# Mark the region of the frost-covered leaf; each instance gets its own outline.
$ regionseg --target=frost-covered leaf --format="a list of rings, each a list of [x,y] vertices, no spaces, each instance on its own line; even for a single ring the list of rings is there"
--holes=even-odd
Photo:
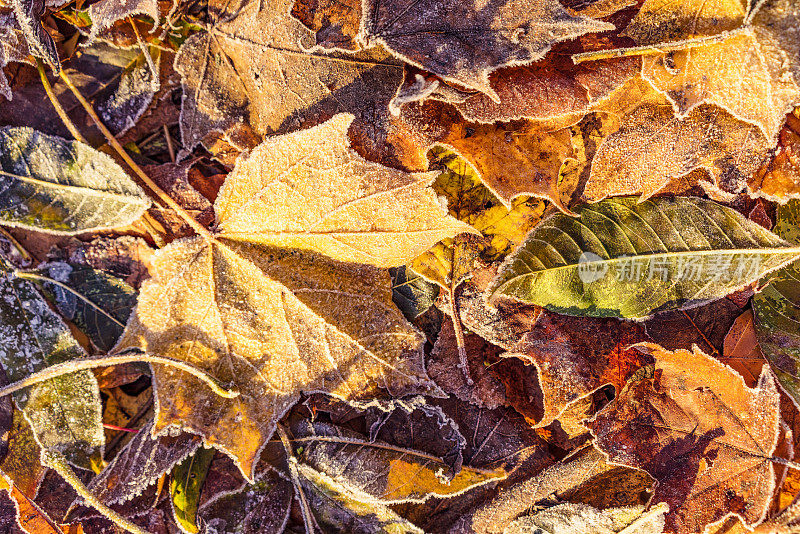
[[[506,529],[504,534],[571,534],[577,532],[591,532],[595,534],[612,534],[622,532],[626,534],[662,534],[664,527],[664,515],[669,509],[663,503],[646,512],[643,506],[636,506],[599,510],[591,506],[582,504],[565,503],[546,508],[513,521]]]
[[[446,497],[455,496],[477,486],[505,478],[505,473],[501,469],[489,470],[463,467],[453,475],[451,468],[442,458],[420,451],[406,448],[382,441],[367,441],[360,436],[340,428],[322,423],[309,423],[304,427],[298,427],[294,442],[303,449],[297,456],[307,464],[355,492],[371,496],[371,500],[387,505],[405,502],[421,502],[433,496]]]
[[[10,381],[15,382],[51,365],[87,356],[60,317],[53,312],[31,282],[17,277],[3,259],[0,269],[0,362]],[[90,371],[81,371],[43,382],[14,394],[15,401],[31,424],[37,441],[45,450],[64,455],[72,462],[83,467],[89,467],[91,458],[102,452],[104,444],[99,393],[96,380]]]
[[[770,459],[775,450],[779,435],[779,397],[775,381],[769,373],[762,373],[755,388],[749,388],[735,371],[699,350],[670,352],[652,344],[640,347],[655,357],[655,373],[633,378],[629,385],[618,397],[587,424],[595,436],[597,445],[608,454],[611,461],[645,470],[659,482],[653,497],[654,502],[665,502],[671,507],[666,520],[667,530],[681,533],[700,532],[708,524],[736,512],[749,526],[760,522],[767,511],[775,485],[773,465]]]
[[[94,41],[100,33],[109,28],[117,21],[136,15],[146,15],[150,17],[158,24],[160,17],[160,13],[158,0],[101,0],[89,6],[88,12],[92,22],[91,34],[89,40]]]
[[[82,143],[43,134],[28,128],[7,127],[0,129],[0,223],[7,225],[67,234],[126,225],[137,219],[150,206],[150,201],[140,187],[134,183],[114,160]]]
[[[29,53],[27,45],[21,31],[16,24],[13,11],[9,8],[0,6],[0,95],[8,100],[12,100],[12,92],[4,72],[3,68],[11,62],[17,62],[25,60]]]
[[[317,124],[340,112],[349,112],[357,117],[353,129],[363,132],[366,138],[375,138],[373,150],[379,150],[386,142],[385,133],[380,133],[388,120],[388,104],[402,81],[403,67],[385,52],[374,50],[351,55],[336,52],[329,55],[314,49],[314,34],[289,14],[294,0],[246,0],[239,9],[212,10],[217,19],[208,30],[189,37],[176,56],[175,68],[182,75],[184,94],[181,116],[182,139],[185,147],[193,147],[212,130],[225,130],[244,121],[259,135],[282,133]]]
[[[644,79],[666,95],[675,108],[678,118],[684,118],[694,109],[704,104],[714,104],[730,112],[733,117],[759,127],[764,136],[770,141],[777,135],[786,115],[800,100],[800,88],[793,77],[790,65],[800,61],[789,57],[768,39],[759,37],[764,30],[748,28],[719,42],[690,47],[679,51],[652,55],[643,58],[642,74]]]
[[[241,242],[314,251],[340,261],[371,264],[380,267],[394,267],[425,250],[437,241],[471,229],[468,225],[446,215],[428,185],[435,179],[435,173],[406,173],[364,160],[349,147],[347,131],[354,117],[342,114],[312,130],[267,139],[246,158],[240,159],[235,169],[228,177],[216,200],[217,230],[225,238]]]
[[[353,492],[325,474],[318,471],[300,462],[297,467],[299,482],[316,521],[325,527],[335,532],[346,532],[356,534],[422,534],[423,531],[385,505],[379,502],[363,501],[364,495]]]
[[[502,266],[490,290],[492,294],[502,295],[571,315],[642,318],[658,311],[696,306],[728,295],[800,257],[800,249],[732,210],[714,202],[695,198],[660,198],[639,202],[634,198],[625,197],[610,199],[577,208],[578,219],[559,213],[545,220],[531,232],[526,241]]]
[[[89,488],[99,501],[113,508],[125,507],[127,511],[147,511],[152,503],[154,498],[145,492],[162,476],[167,473],[177,464],[195,452],[201,443],[201,439],[195,435],[175,431],[174,435],[153,437],[152,432],[152,424],[146,424],[136,434],[99,474],[90,483]],[[80,518],[93,515],[97,512],[80,509],[75,515]]]
[[[489,77],[491,87],[499,98],[499,103],[484,93],[471,94],[462,102],[453,103],[466,120],[482,123],[513,120],[524,118],[541,120],[574,115],[578,118],[589,111],[590,107],[600,101],[640,71],[640,60],[636,58],[622,58],[582,63],[576,66],[566,54],[557,54],[554,49],[544,60],[533,64],[506,68],[495,71]]]
[[[753,297],[753,309],[755,326],[760,348],[781,386],[796,403],[800,406],[800,333],[797,328],[800,314],[800,269],[796,264],[792,264],[774,273],[768,278],[769,284]],[[784,206],[779,206],[776,213],[776,225],[774,229],[776,234],[794,243],[800,243],[800,201],[792,200]]]
[[[524,334],[519,341],[506,356],[518,358],[528,364],[536,366],[540,386],[544,396],[544,415],[536,426],[546,426],[561,415],[569,406],[607,384],[612,384],[618,392],[633,374],[651,361],[639,352],[628,349],[631,344],[646,340],[643,328],[639,325],[614,319],[584,318],[570,317],[544,312],[530,331]]]
[[[635,17],[625,29],[625,34],[633,38],[637,43],[646,45],[682,40],[692,37],[714,35],[741,27],[749,8],[749,0],[686,0],[679,2],[673,2],[669,0],[645,0]]]
[[[426,377],[421,356],[422,337],[392,304],[389,272],[353,260],[388,266],[402,264],[420,250],[466,226],[444,214],[423,179],[361,160],[347,149],[346,129],[352,118],[340,115],[322,126],[267,140],[246,159],[242,159],[228,178],[216,201],[217,231],[214,241],[201,237],[173,242],[154,255],[153,278],[142,286],[137,309],[115,351],[133,347],[187,361],[241,393],[236,399],[222,399],[187,373],[159,366],[153,368],[158,400],[156,432],[178,423],[203,435],[208,443],[231,455],[248,477],[263,443],[273,434],[276,422],[303,392],[325,392],[343,400],[360,401],[409,393],[436,393],[437,387]],[[305,250],[279,248],[275,246],[301,247]]]
[[[381,44],[406,61],[443,78],[486,93],[497,101],[498,97],[489,82],[489,73],[503,66],[528,64],[542,58],[553,44],[587,33],[614,29],[613,25],[583,17],[570,15],[557,0],[544,0],[534,4],[521,0],[511,0],[485,5],[478,2],[440,1],[372,0],[364,3],[359,39],[368,47]]]
[[[591,162],[591,173],[583,194],[587,200],[595,201],[614,196],[640,194],[643,199],[647,199],[700,168],[711,176],[710,184],[703,187],[714,192],[737,193],[744,189],[751,175],[762,163],[767,153],[768,142],[758,128],[735,118],[723,110],[706,105],[694,109],[683,118],[675,117],[671,107],[645,104],[624,115],[619,129],[604,139]],[[613,106],[608,111],[617,111]]]
[[[60,61],[54,40],[42,25],[40,18],[45,12],[45,0],[10,0],[11,6],[13,8],[17,23],[23,34],[31,54],[43,60],[56,72],[60,71]]]
[[[532,196],[550,201],[565,212],[558,186],[559,173],[565,161],[574,155],[569,129],[561,128],[553,130],[533,122],[513,122],[493,124],[461,124],[440,141],[444,145],[450,147],[475,167],[483,184],[510,210],[515,199],[524,196]]]
[[[291,482],[277,474],[274,469],[267,469],[257,473],[254,484],[246,484],[234,491],[222,493],[200,507],[198,514],[203,520],[206,533],[229,534],[260,534],[264,532],[282,532],[289,519],[293,495],[293,487]]]
[[[61,315],[86,333],[96,347],[105,353],[112,348],[123,331],[128,318],[136,303],[137,292],[122,280],[99,270],[83,265],[73,265],[63,262],[52,262],[35,270],[17,273],[19,277],[34,281],[42,287],[47,297],[56,307]]]

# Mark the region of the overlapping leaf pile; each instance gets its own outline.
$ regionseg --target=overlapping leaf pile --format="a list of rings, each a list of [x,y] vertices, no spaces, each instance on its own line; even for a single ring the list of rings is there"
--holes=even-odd
[[[407,533],[715,533],[800,531],[800,266],[800,4],[794,0],[407,1],[251,0],[0,0],[0,385],[0,521],[0,532]]]

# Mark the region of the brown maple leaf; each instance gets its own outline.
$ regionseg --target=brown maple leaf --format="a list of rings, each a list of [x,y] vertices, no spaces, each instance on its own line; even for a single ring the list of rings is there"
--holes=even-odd
[[[779,395],[774,378],[768,373],[762,373],[755,388],[748,388],[737,372],[700,351],[667,351],[655,344],[639,346],[656,359],[653,374],[635,377],[616,399],[587,424],[595,436],[597,446],[607,453],[611,461],[645,470],[659,482],[652,500],[667,502],[671,510],[667,516],[668,530],[680,533],[701,532],[706,525],[732,514],[738,514],[748,526],[760,523],[767,511],[775,485],[772,459],[779,437]]]
[[[303,392],[325,392],[345,400],[356,401],[394,394],[438,391],[425,374],[421,356],[423,338],[392,304],[389,272],[379,268],[400,265],[439,240],[470,228],[446,215],[428,185],[435,177],[431,174],[409,174],[368,162],[349,149],[347,131],[353,116],[341,115],[315,128],[267,140],[239,162],[221,190],[215,204],[216,224],[215,235],[176,241],[154,255],[152,279],[143,284],[138,305],[115,351],[136,348],[186,361],[241,392],[235,400],[218,397],[185,372],[154,365],[157,401],[155,434],[174,424],[203,435],[206,442],[232,455],[246,476],[250,476],[259,451],[274,431],[276,422]]]

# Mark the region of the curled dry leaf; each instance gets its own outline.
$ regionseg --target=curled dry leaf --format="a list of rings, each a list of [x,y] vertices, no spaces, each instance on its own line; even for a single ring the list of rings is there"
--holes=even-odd
[[[763,364],[767,363],[761,352],[755,330],[753,311],[747,310],[736,318],[725,338],[721,360],[739,373],[743,378],[748,387],[755,387],[762,372]]]
[[[154,366],[157,398],[156,433],[176,423],[203,435],[207,443],[233,456],[246,476],[251,476],[258,453],[274,431],[276,422],[303,392],[325,392],[344,400],[363,401],[387,396],[438,390],[425,374],[421,355],[422,337],[392,304],[389,273],[372,265],[351,263],[356,260],[385,267],[401,264],[439,240],[469,228],[446,215],[427,186],[432,176],[407,174],[367,162],[348,149],[347,129],[353,117],[342,115],[316,128],[267,140],[246,159],[241,159],[216,199],[217,228],[215,236],[177,241],[156,253],[153,263],[154,278],[143,285],[136,311],[115,351],[136,348],[189,362],[240,393],[236,399],[223,399],[182,371]],[[234,435],[228,430],[233,425],[240,430]]]
[[[656,344],[639,346],[655,358],[655,372],[635,377],[617,398],[587,424],[595,435],[597,446],[607,453],[611,461],[645,470],[659,482],[653,497],[654,502],[666,502],[670,508],[666,521],[668,530],[680,533],[701,532],[705,526],[730,514],[737,514],[749,525],[755,525],[765,517],[775,485],[772,457],[779,439],[779,397],[775,381],[769,373],[762,373],[755,388],[748,388],[737,372],[700,351],[665,351]]]
[[[485,93],[495,100],[499,98],[489,83],[489,73],[501,67],[528,64],[542,58],[554,43],[570,39],[586,33],[615,29],[613,25],[583,17],[570,15],[557,0],[546,0],[533,4],[520,0],[512,0],[493,5],[484,5],[478,2],[461,2],[454,0],[422,2],[371,0],[365,1],[359,37],[366,47],[382,44],[402,59],[442,78]]]
[[[670,41],[679,41],[692,37],[714,35],[738,28],[744,23],[750,3],[745,0],[685,0],[677,3],[666,0],[645,0],[637,14],[625,29],[625,34],[631,37],[638,43],[644,45],[653,45]]]
[[[25,39],[30,54],[41,59],[51,67],[55,72],[59,72],[61,67],[57,49],[54,40],[41,24],[40,17],[45,13],[45,0],[11,0],[10,4],[14,11],[17,23]]]

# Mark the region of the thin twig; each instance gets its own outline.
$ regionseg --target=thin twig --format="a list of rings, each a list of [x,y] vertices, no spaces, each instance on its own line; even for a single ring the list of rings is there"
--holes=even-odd
[[[114,136],[102,122],[96,112],[75,86],[62,69],[60,77],[84,108],[91,119],[104,136],[109,144],[119,155],[144,184],[157,195],[159,199],[172,209],[182,218],[200,235],[209,241],[215,241],[213,234],[206,228],[198,222],[181,206],[162,189],[137,165]]]
[[[236,398],[240,392],[221,387],[212,377],[200,370],[180,360],[159,356],[140,353],[103,356],[99,358],[88,358],[72,360],[51,366],[30,375],[26,378],[0,388],[0,397],[9,395],[23,389],[53,378],[79,371],[128,363],[139,363],[143,362],[167,365],[181,370],[191,374],[205,383],[219,396],[225,398]]]
[[[166,124],[164,124],[163,127],[164,136],[166,141],[168,150],[170,157],[172,163],[175,163],[176,159],[176,155],[175,150],[171,136],[168,128]]]
[[[682,40],[669,43],[605,50],[593,51],[575,54],[571,56],[574,64],[584,63],[582,62],[627,57],[653,55],[674,51],[687,50],[685,49],[721,42],[744,31],[747,27],[745,26],[740,28],[715,35]]]
[[[86,144],[86,140],[69,117],[61,104],[58,100],[48,79],[44,68],[44,64],[41,59],[36,58],[36,66],[43,86],[48,98],[65,126],[76,141]]]
[[[287,462],[292,480],[304,519],[306,534],[314,534],[313,527],[316,523],[310,511],[310,507],[304,492],[300,484],[300,477],[297,466],[297,460],[294,455],[286,432],[280,424],[276,428],[287,457]]]
[[[454,282],[451,282],[448,289],[448,292],[452,310],[452,322],[454,330],[459,359],[459,365],[465,378],[467,385],[471,386],[474,383],[470,375],[464,335],[457,302],[455,296]]]
[[[104,504],[95,496],[90,491],[83,482],[79,479],[63,456],[48,452],[42,452],[42,463],[56,471],[78,494],[89,505],[115,524],[133,534],[148,534],[146,531],[122,516]]]

